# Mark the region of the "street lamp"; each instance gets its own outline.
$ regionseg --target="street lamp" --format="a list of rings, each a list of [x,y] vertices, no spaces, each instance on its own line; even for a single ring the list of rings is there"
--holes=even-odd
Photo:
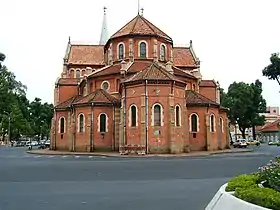
[[[5,111],[4,112],[8,117],[9,122],[8,123],[8,142],[11,142],[11,111],[10,113]],[[7,142],[6,143],[7,145]]]

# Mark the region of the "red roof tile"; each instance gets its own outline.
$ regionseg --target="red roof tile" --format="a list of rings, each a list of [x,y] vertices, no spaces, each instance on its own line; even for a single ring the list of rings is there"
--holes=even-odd
[[[265,124],[265,125],[260,128],[259,127],[259,131],[264,132],[276,131],[280,131],[280,119],[277,119],[279,120],[275,120],[274,122],[269,122]]]
[[[55,109],[64,109],[68,108],[75,102],[81,99],[81,96],[74,96],[61,103],[56,106]]]
[[[110,65],[102,68],[96,71],[89,75],[87,76],[90,78],[96,77],[109,75],[116,74],[120,72],[121,65],[119,62],[118,64]]]
[[[192,67],[197,66],[194,56],[193,56],[189,47],[174,47],[173,49],[174,65],[177,66],[181,66],[188,67],[186,66]]]
[[[104,46],[100,45],[71,45],[70,50],[68,61],[68,63],[77,64],[83,64],[96,65],[100,65],[104,64]]]
[[[214,80],[201,80],[201,83],[200,81],[199,86],[204,87],[217,87],[217,86]]]
[[[153,35],[162,37],[171,41],[172,41],[172,38],[170,37],[142,16],[140,15],[138,15],[134,18],[124,26],[121,29],[111,36],[111,39],[114,38],[132,34],[135,35]]]
[[[170,73],[164,68],[157,63],[153,62],[149,65],[149,66],[137,73],[132,76],[126,80],[125,81],[125,82],[129,82],[143,80],[164,80],[169,81],[171,80],[180,82],[184,83],[185,82],[181,81],[172,74]]]
[[[186,93],[186,102],[187,106],[206,105],[212,105],[220,107],[220,104],[216,103],[218,102],[213,101],[210,99],[192,90],[187,90]]]
[[[178,76],[187,77],[187,78],[198,79],[196,77],[189,73],[183,70],[182,70],[179,68],[175,66],[173,66],[174,74],[174,75]]]
[[[92,93],[79,99],[79,100],[72,104],[85,104],[89,103],[104,104],[116,104],[120,102],[119,99],[118,99],[114,97],[104,90],[102,89],[97,89]]]

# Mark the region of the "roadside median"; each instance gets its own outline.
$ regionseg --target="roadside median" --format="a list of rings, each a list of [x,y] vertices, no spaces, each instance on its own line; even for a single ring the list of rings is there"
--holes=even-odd
[[[231,149],[212,151],[200,151],[187,153],[177,154],[158,154],[138,155],[122,155],[117,152],[78,152],[62,151],[58,151],[46,149],[40,149],[36,150],[26,151],[30,154],[43,155],[63,155],[63,156],[67,155],[72,156],[70,155],[81,156],[93,156],[114,157],[124,157],[122,158],[129,157],[201,157],[215,155],[219,154],[238,153],[253,152],[253,150],[251,149]]]

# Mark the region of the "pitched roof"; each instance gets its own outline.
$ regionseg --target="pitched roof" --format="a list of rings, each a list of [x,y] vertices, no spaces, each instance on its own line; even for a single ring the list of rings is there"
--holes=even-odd
[[[116,74],[120,72],[120,63],[117,64],[111,65],[109,65],[104,67],[98,70],[97,70],[89,75],[88,76],[89,78],[103,76],[109,75]]]
[[[68,63],[76,64],[80,64],[99,65],[103,65],[104,63],[104,46],[102,45],[71,45],[68,59]]]
[[[280,130],[280,119],[277,119],[279,120],[275,120],[274,122],[269,122],[267,123],[263,126],[257,129],[262,132],[278,131]]]
[[[184,83],[185,82],[181,81],[172,74],[158,64],[159,63],[152,62],[151,64],[144,69],[135,74],[123,82],[130,82],[142,80],[162,80],[169,81],[171,80],[180,82]]]
[[[216,103],[218,102],[213,101],[210,99],[192,90],[187,90],[186,93],[186,102],[187,106],[207,105],[218,106],[220,107],[220,104]]]
[[[55,109],[65,109],[70,107],[74,102],[78,101],[81,97],[82,96],[74,96],[62,102],[55,107]]]
[[[170,37],[165,33],[142,16],[138,14],[138,15],[129,22],[118,31],[110,37],[112,38],[110,39],[127,35],[153,35],[161,37],[170,40],[172,43],[172,38]]]
[[[94,92],[88,95],[81,98],[77,101],[76,101],[72,104],[85,104],[89,103],[102,104],[116,104],[120,102],[119,99],[118,99],[114,97],[104,90],[102,89],[96,89]]]
[[[81,78],[59,78],[59,80],[55,83],[58,85],[66,85],[64,86],[69,85],[74,85],[72,86],[78,85],[79,81],[80,83]]]
[[[200,81],[199,86],[204,87],[216,87],[217,86],[214,80],[201,80],[201,83]]]
[[[188,66],[192,67],[197,66],[195,59],[195,58],[192,53],[190,47],[174,47],[173,49],[174,65],[177,66],[182,66],[186,67]]]
[[[187,72],[175,66],[172,67],[174,71],[174,75],[175,75],[178,76],[176,75],[180,76],[194,79],[197,79],[195,76],[190,73]]]

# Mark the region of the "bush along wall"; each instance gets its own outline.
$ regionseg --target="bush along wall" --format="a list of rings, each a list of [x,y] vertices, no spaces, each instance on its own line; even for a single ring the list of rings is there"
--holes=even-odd
[[[260,167],[256,173],[250,174],[245,174],[235,177],[229,181],[226,190],[227,192],[234,191],[234,195],[238,198],[243,200],[257,205],[275,210],[280,210],[280,157],[276,157],[275,161],[271,161],[267,165]]]

